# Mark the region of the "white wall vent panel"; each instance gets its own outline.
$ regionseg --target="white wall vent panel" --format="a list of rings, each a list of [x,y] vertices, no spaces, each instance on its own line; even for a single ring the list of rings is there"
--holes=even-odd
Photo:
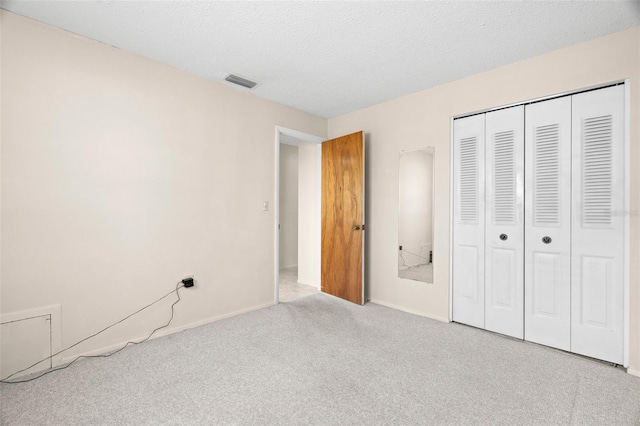
[[[0,316],[0,378],[4,379],[11,376],[7,381],[19,380],[21,376],[57,366],[62,363],[62,354],[54,355],[61,350],[61,324],[60,305],[50,305],[23,311],[4,313]],[[29,367],[39,361],[43,361],[30,368]]]

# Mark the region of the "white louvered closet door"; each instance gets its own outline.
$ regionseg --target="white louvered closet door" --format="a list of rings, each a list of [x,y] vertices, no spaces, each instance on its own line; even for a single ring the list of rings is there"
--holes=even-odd
[[[485,170],[484,166],[485,152],[485,116],[483,114],[454,120],[454,191],[453,272],[453,320],[484,329],[484,252]]]
[[[563,97],[526,106],[525,154],[526,162],[526,194],[525,203],[527,207],[525,224],[525,340],[569,351],[571,334],[571,276],[570,265],[571,243],[571,97]]]
[[[572,256],[572,290],[571,351],[577,353],[619,364],[623,364],[624,294],[623,258],[624,242],[624,85],[573,95],[572,135],[573,181]]]
[[[486,113],[486,197],[485,260],[485,329],[518,338],[523,338],[523,231],[524,225],[523,214],[524,192],[524,105]]]

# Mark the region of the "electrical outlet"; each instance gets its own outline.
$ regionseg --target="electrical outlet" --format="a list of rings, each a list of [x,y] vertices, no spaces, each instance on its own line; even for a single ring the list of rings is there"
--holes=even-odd
[[[195,280],[194,279],[194,274],[185,274],[183,279],[181,281],[184,285],[185,288],[193,287],[194,285]]]
[[[264,211],[268,211],[269,209],[269,203],[268,201],[264,201],[263,203],[262,210]]]
[[[399,247],[400,252],[402,250],[403,248],[403,247],[401,244]]]
[[[185,288],[189,288],[194,286],[194,281],[193,277],[188,277],[181,280]]]

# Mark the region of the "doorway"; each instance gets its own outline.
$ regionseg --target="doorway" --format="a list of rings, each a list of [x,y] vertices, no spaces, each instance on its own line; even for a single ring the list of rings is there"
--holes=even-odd
[[[321,143],[326,139],[287,128],[276,127],[276,141],[275,248],[275,284],[274,299],[275,303],[288,302],[320,292],[321,206]]]

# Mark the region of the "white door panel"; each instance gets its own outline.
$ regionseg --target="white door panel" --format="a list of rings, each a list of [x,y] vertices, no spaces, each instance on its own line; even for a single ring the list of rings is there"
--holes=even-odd
[[[579,260],[580,268],[581,281],[578,285],[582,297],[579,303],[579,311],[581,315],[580,322],[589,327],[598,327],[611,330],[614,325],[614,312],[610,307],[609,301],[612,297],[612,291],[614,287],[613,278],[613,270],[615,266],[615,258],[607,257],[582,256]]]
[[[454,242],[453,253],[453,320],[462,323],[477,327],[484,328],[484,202],[485,197],[484,186],[485,173],[484,166],[485,145],[484,140],[485,126],[485,118],[483,114],[454,120],[454,225],[453,238]]]
[[[519,106],[486,113],[486,131],[485,136],[486,154],[485,265],[485,329],[519,338],[523,338],[523,247],[524,157],[524,106]]]
[[[531,281],[536,284],[531,286],[531,315],[545,317],[552,319],[561,319],[562,313],[567,311],[566,307],[568,300],[562,297],[564,294],[563,287],[568,287],[568,284],[562,282],[562,267],[563,253],[541,252],[531,251],[531,268],[530,272],[532,277]]]
[[[572,259],[571,351],[618,364],[623,364],[624,292],[623,260],[624,228],[623,212],[624,208],[624,85],[573,95],[572,142],[573,176]]]
[[[518,264],[519,250],[513,249],[494,248],[491,252],[491,263],[487,265],[487,269],[491,269],[493,272],[500,271],[500,273],[494,273],[492,277],[492,281],[490,289],[491,295],[486,295],[486,300],[491,300],[491,306],[487,309],[498,309],[511,310],[514,306],[514,282],[518,281],[517,270],[514,266]],[[489,289],[485,282],[485,292]]]
[[[571,280],[570,257],[571,239],[571,97],[563,97],[526,106],[525,156],[526,182],[525,201],[527,212],[525,219],[525,336],[526,340],[566,350],[570,350]]]

